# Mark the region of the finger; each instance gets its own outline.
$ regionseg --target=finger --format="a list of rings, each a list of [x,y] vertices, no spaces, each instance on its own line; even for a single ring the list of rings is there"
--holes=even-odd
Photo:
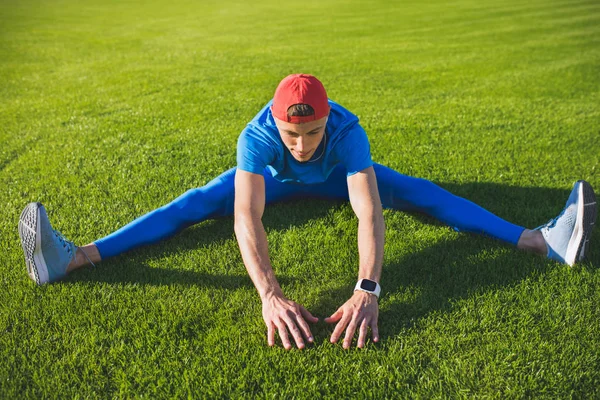
[[[295,319],[292,318],[288,316],[286,316],[285,318],[284,316],[284,321],[287,325],[288,328],[294,339],[296,344],[299,349],[303,349],[304,347],[304,342],[302,336],[302,334],[296,323]]]
[[[313,316],[309,311],[302,306],[300,306],[300,310],[303,317],[307,320],[313,323],[314,323],[318,322],[319,319],[318,318]]]
[[[343,344],[343,348],[346,349],[350,347],[356,330],[358,326],[357,316],[351,319],[351,320],[347,327]]]
[[[359,335],[357,346],[359,348],[363,348],[365,344],[367,336],[368,330],[368,326],[367,319],[364,319],[361,324],[360,326]]]
[[[279,336],[285,349],[288,350],[292,347],[289,339],[287,331],[286,324],[280,320],[278,321],[277,321],[276,325],[278,329]]]
[[[336,343],[337,341],[340,337],[342,333],[350,321],[350,318],[345,318],[343,316],[337,324],[331,337],[331,343]]]
[[[339,321],[342,318],[343,314],[343,310],[340,308],[333,314],[329,317],[328,317],[323,320],[327,323],[335,323]]]
[[[379,334],[378,330],[377,319],[375,319],[371,324],[371,328],[373,340],[373,342],[378,342],[379,340]]]
[[[307,340],[311,343],[315,340],[314,339],[310,330],[310,328],[306,321],[300,316],[296,315],[296,321],[302,332],[302,333]]]
[[[268,345],[272,347],[275,343],[275,328],[273,323],[269,321],[268,326]]]

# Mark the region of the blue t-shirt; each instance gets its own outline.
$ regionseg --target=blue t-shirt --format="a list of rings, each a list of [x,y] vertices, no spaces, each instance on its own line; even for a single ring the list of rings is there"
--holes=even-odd
[[[311,184],[324,182],[337,164],[345,165],[348,177],[373,165],[370,152],[370,147],[367,136],[363,128],[358,123],[358,117],[333,101],[329,100],[331,108],[323,139],[310,160],[306,162],[299,162],[292,155],[282,141],[270,109],[272,99],[254,118],[240,134],[237,145],[237,168],[252,173],[263,174],[266,167],[277,181],[290,183]]]

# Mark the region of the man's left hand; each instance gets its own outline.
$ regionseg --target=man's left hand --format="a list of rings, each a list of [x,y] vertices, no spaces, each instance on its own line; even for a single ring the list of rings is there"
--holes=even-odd
[[[350,299],[333,314],[329,317],[323,320],[328,323],[337,323],[331,338],[331,343],[336,343],[345,329],[345,335],[343,343],[343,348],[348,349],[351,345],[355,333],[358,328],[359,336],[357,346],[359,348],[363,348],[367,338],[368,328],[371,328],[374,343],[379,341],[379,337],[377,324],[378,320],[378,306],[377,297],[372,294],[357,290]]]

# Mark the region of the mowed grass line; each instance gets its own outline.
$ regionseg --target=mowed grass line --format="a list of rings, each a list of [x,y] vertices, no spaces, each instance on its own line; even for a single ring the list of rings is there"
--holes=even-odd
[[[600,384],[600,234],[592,239],[590,260],[571,269],[482,237],[456,232],[425,216],[386,210],[386,246],[379,320],[382,343],[348,351],[328,342],[332,329],[321,322],[314,326],[316,344],[303,351],[268,348],[259,299],[244,269],[229,218],[201,223],[162,243],[136,250],[74,274],[59,284],[37,287],[27,278],[16,228],[20,211],[31,200],[45,203],[53,225],[78,244],[91,242],[235,165],[235,145],[239,132],[271,96],[279,80],[290,72],[309,72],[321,77],[331,98],[358,114],[369,135],[374,159],[407,174],[427,178],[513,222],[533,228],[559,213],[575,179],[586,179],[600,192],[599,160],[600,5],[592,1],[477,2],[470,0],[416,4],[385,2],[305,2],[299,7],[270,2],[253,3],[172,1],[78,3],[63,1],[11,1],[0,4],[0,218],[0,398],[262,397],[331,398],[530,397],[598,397]],[[285,293],[320,317],[328,316],[350,296],[357,276],[356,220],[349,204],[314,200],[268,206],[264,217],[272,262]]]

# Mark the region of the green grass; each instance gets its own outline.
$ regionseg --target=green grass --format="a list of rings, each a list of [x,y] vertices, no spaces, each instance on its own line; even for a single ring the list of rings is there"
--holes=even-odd
[[[515,397],[600,398],[600,232],[593,237],[591,259],[572,269],[482,237],[457,233],[426,216],[386,211],[386,246],[379,320],[381,343],[347,351],[327,341],[333,329],[320,322],[313,329],[317,343],[304,351],[268,348],[259,299],[242,263],[230,218],[202,223],[160,244],[136,250],[73,274],[61,283],[37,287],[27,278],[16,227],[21,209],[32,200],[46,205],[53,225],[78,244],[91,242],[235,165],[235,143],[242,128],[270,98],[279,80],[291,72],[314,73],[323,81],[331,98],[358,114],[370,138],[374,160],[411,175],[428,178],[511,221],[533,228],[559,213],[575,179],[585,179],[600,189],[600,4],[591,0],[474,1],[468,0],[417,2],[310,0],[301,3],[210,1],[6,1],[0,4],[0,346],[0,398],[214,397],[345,398]],[[269,206],[264,217],[274,268],[286,294],[320,316],[329,315],[349,297],[357,276],[356,221],[349,204],[315,201]]]

